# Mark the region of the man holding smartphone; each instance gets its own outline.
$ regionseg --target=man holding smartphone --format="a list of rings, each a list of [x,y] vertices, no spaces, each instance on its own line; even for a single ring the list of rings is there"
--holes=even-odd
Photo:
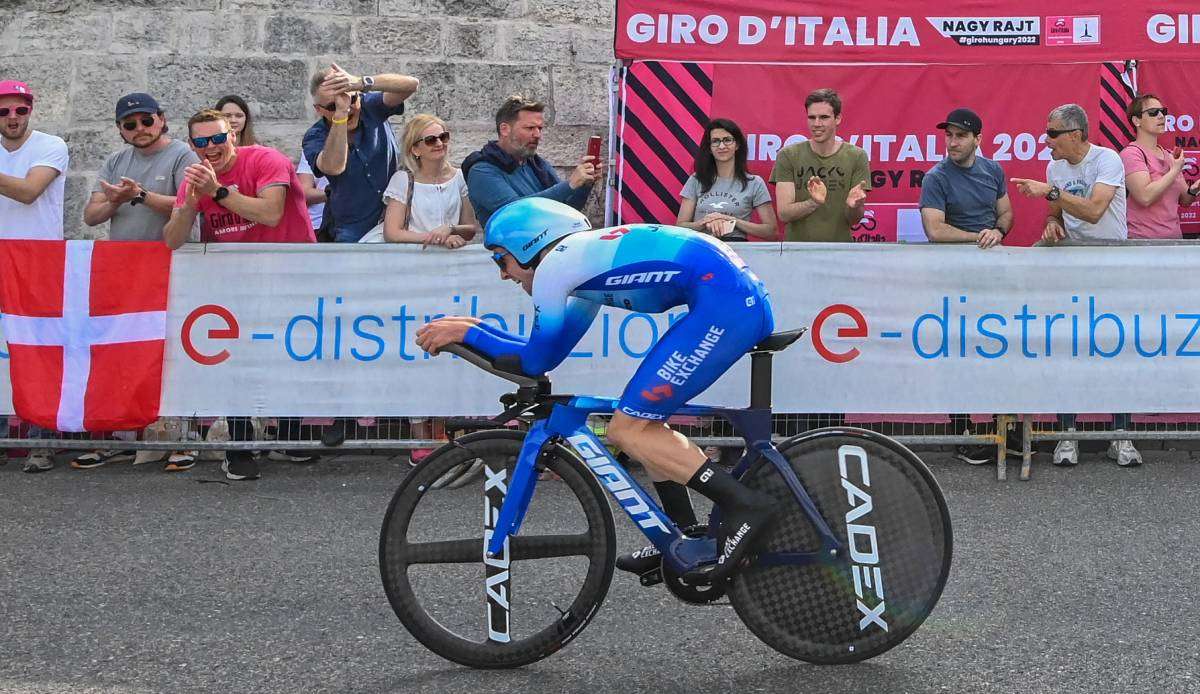
[[[536,154],[544,128],[544,104],[518,96],[510,96],[498,109],[495,118],[498,138],[485,145],[482,149],[467,156],[462,166],[468,185],[468,194],[481,226],[497,210],[512,201],[531,196],[543,197],[567,204],[581,211],[587,201],[593,184],[601,175],[603,165],[599,157],[599,137],[594,140],[566,181],[561,180],[552,165]]]

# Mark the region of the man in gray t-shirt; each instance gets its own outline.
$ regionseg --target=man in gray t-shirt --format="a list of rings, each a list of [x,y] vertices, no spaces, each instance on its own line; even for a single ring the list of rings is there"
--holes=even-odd
[[[1011,226],[1013,217],[1004,174],[999,164],[977,154],[983,122],[974,111],[966,108],[954,109],[937,127],[945,132],[947,156],[930,170],[923,179],[920,201],[921,220],[929,241],[941,243],[974,243],[981,249],[993,248],[1003,240]]]
[[[106,159],[98,175],[96,186],[84,210],[84,222],[91,227],[110,221],[109,239],[113,240],[136,241],[162,241],[163,228],[170,216],[186,167],[200,160],[186,143],[173,140],[166,135],[167,126],[163,112],[152,96],[142,93],[133,93],[118,99],[115,112],[118,132],[123,141],[129,145],[115,152]]]

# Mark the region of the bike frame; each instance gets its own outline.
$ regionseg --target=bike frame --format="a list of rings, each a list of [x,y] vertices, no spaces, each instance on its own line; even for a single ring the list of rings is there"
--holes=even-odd
[[[588,415],[613,413],[617,406],[617,399],[573,395],[566,403],[555,403],[548,417],[534,421],[525,439],[509,487],[486,549],[489,557],[502,556],[509,536],[518,534],[537,482],[536,463],[549,443],[560,441],[570,445],[643,534],[662,554],[666,562],[681,575],[717,557],[715,540],[719,514],[714,506],[706,537],[687,537],[666,515],[654,500],[609,452],[587,425]],[[792,468],[771,440],[771,410],[759,408],[733,409],[698,405],[681,407],[675,414],[720,417],[730,422],[746,442],[746,452],[733,471],[734,477],[740,477],[760,458],[765,458],[781,475],[822,541],[818,551],[761,553],[756,561],[758,565],[799,565],[830,562],[843,553],[843,544],[835,536]]]

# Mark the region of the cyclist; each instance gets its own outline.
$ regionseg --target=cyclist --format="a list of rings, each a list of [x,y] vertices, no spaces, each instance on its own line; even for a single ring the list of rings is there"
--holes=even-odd
[[[673,325],[650,351],[623,392],[608,428],[608,440],[647,468],[667,514],[681,528],[697,523],[686,491],[689,487],[713,501],[722,511],[717,563],[705,568],[713,583],[731,575],[754,541],[774,521],[773,498],[746,487],[665,423],[673,412],[706,389],[774,327],[767,290],[739,257],[722,241],[681,228],[648,224],[593,230],[586,216],[569,206],[543,198],[529,197],[505,205],[487,221],[484,243],[500,269],[500,278],[514,281],[533,297],[535,319],[528,339],[498,329],[476,318],[453,316],[436,320],[418,329],[417,344],[432,355],[450,343],[463,343],[491,357],[499,368],[538,377],[560,365],[584,335],[603,304],[653,314],[686,304],[689,313]],[[641,574],[658,566],[657,551],[650,547],[620,558],[617,566]]]

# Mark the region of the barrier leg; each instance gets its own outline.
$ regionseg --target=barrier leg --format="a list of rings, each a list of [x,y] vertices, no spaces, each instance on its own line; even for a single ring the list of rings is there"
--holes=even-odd
[[[1026,413],[1022,418],[1023,443],[1022,448],[1022,463],[1020,475],[1020,480],[1027,481],[1031,478],[1032,451],[1032,444],[1031,440],[1033,427],[1032,426],[1032,415]]]
[[[997,472],[997,481],[1006,481],[1006,447],[1007,427],[1010,417],[1009,415],[997,415],[996,420]]]

